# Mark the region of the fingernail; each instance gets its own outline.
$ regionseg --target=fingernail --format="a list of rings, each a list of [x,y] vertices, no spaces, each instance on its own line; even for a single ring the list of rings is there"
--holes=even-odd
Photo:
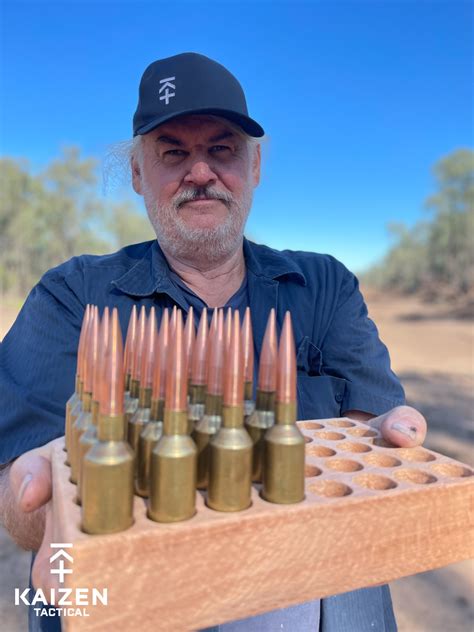
[[[391,429],[392,429],[398,432],[407,436],[412,439],[415,439],[417,430],[416,427],[409,427],[401,423],[396,422],[391,425]]]
[[[25,492],[27,487],[31,481],[33,477],[32,474],[28,473],[29,474],[26,474],[23,480],[18,493],[18,503],[20,503]]]

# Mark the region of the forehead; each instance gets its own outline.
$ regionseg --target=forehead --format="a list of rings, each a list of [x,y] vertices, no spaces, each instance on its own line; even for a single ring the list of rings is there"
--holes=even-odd
[[[162,136],[168,136],[178,138],[181,140],[207,140],[225,133],[229,133],[236,137],[231,127],[225,119],[214,119],[204,115],[186,115],[167,122],[158,127],[150,133],[156,140]]]

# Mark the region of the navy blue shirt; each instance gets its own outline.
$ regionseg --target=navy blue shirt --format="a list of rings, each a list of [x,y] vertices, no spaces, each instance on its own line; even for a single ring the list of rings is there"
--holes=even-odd
[[[64,406],[74,389],[78,340],[86,303],[98,304],[101,313],[105,306],[117,307],[124,336],[133,305],[155,306],[159,317],[164,307],[172,308],[176,304],[187,312],[189,303],[181,288],[171,279],[169,267],[156,241],[129,246],[111,255],[76,257],[46,273],[30,294],[14,324],[0,346],[0,463],[7,462],[28,450],[42,445],[64,434]],[[380,340],[375,324],[369,319],[356,277],[331,256],[303,252],[279,251],[244,240],[244,252],[247,268],[247,294],[251,310],[257,364],[269,311],[273,306],[276,310],[278,327],[281,327],[286,309],[292,312],[298,363],[298,415],[300,419],[337,417],[352,409],[363,410],[377,415],[405,402],[403,389],[390,367],[387,349]]]
[[[44,444],[64,434],[64,411],[66,402],[74,390],[77,345],[86,303],[97,304],[101,312],[105,306],[118,308],[122,331],[125,336],[132,305],[155,306],[159,319],[164,308],[176,305],[187,312],[191,303],[198,310],[202,301],[171,272],[157,240],[129,246],[111,255],[77,257],[47,272],[31,292],[16,321],[0,346],[0,463],[8,462],[26,451]],[[298,419],[337,418],[353,408],[378,415],[404,402],[403,388],[391,370],[387,349],[380,340],[374,323],[368,318],[367,310],[354,275],[332,256],[303,252],[279,251],[244,240],[243,246],[247,272],[246,281],[228,304],[243,311],[248,303],[251,309],[257,366],[269,311],[275,307],[279,329],[287,310],[291,310],[297,353],[298,378],[297,383]],[[393,630],[390,600],[386,586],[338,596],[321,602],[321,629],[341,629],[343,618],[351,626],[359,616],[361,629]],[[302,610],[288,609],[280,616],[279,611],[221,627],[227,629],[259,630],[279,628],[283,620],[293,631],[306,629],[296,624],[299,614],[304,618]],[[311,614],[315,607],[308,604],[306,611]]]

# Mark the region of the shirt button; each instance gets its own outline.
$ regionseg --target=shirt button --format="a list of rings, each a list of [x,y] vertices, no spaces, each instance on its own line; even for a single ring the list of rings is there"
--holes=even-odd
[[[335,400],[340,403],[343,399],[343,394],[341,392],[337,392],[335,396]]]

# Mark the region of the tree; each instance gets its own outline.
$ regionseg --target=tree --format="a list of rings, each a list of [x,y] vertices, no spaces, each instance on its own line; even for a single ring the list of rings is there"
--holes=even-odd
[[[102,201],[98,194],[97,162],[93,159],[81,157],[79,148],[71,147],[64,150],[61,156],[53,161],[40,174],[33,174],[28,161],[0,158],[0,293],[8,292],[25,295],[45,271],[71,257],[85,253],[96,254],[112,251],[127,243],[153,238],[153,233],[146,219],[131,203],[114,203]]]
[[[405,292],[423,291],[433,297],[442,297],[446,298],[471,293],[474,289],[474,152],[467,149],[460,149],[438,161],[433,169],[438,190],[426,200],[425,206],[431,214],[431,220],[419,223],[411,230],[402,225],[393,225],[389,228],[395,237],[395,243],[381,262],[368,271],[364,279],[368,283],[383,289],[395,289]]]

